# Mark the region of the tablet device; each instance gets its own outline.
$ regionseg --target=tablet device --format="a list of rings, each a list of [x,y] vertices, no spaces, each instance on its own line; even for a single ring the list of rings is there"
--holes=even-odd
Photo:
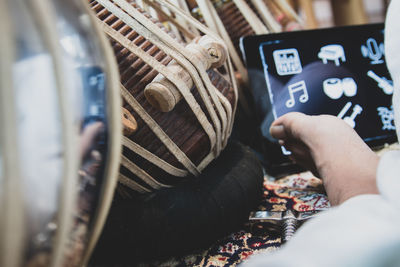
[[[286,113],[296,111],[311,115],[328,114],[336,116],[342,119],[352,127],[368,145],[374,148],[396,141],[396,137],[392,104],[393,84],[385,63],[384,38],[384,24],[371,24],[365,25],[283,33],[244,37],[241,41],[241,48],[247,67],[250,85],[253,95],[259,128],[261,132],[267,171],[275,175],[292,173],[300,170],[297,166],[291,163],[287,156],[291,153],[281,146],[269,134],[270,125],[277,118]]]

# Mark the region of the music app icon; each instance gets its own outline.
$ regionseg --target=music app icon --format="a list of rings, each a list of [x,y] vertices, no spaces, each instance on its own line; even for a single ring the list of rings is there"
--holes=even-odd
[[[290,98],[285,103],[287,108],[291,108],[294,107],[295,103],[295,93],[296,93],[300,92],[301,94],[298,99],[302,103],[306,103],[309,99],[309,97],[306,85],[304,80],[297,82],[288,86],[288,89]]]
[[[287,49],[277,50],[273,52],[273,56],[276,68],[278,74],[282,76],[286,75],[290,75],[297,74],[302,72],[302,67],[299,55],[297,49],[291,48],[292,49]]]
[[[366,44],[361,46],[361,50],[363,57],[368,58],[371,60],[370,64],[374,65],[379,64],[383,64],[384,62],[383,58],[385,54],[385,51],[383,42],[379,43],[373,38],[369,38],[366,42]]]

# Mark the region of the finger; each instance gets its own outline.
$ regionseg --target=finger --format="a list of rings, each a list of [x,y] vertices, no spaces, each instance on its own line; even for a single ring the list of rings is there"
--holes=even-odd
[[[301,143],[297,143],[285,142],[284,146],[287,150],[291,151],[292,155],[299,159],[307,160],[307,161],[311,159],[308,148],[306,147]]]
[[[314,161],[308,151],[302,150],[300,148],[296,147],[292,147],[292,151],[291,149],[292,154],[289,157],[293,162],[303,167],[308,170],[313,171],[311,172],[316,172],[316,169]]]
[[[293,155],[291,159],[294,163],[304,168],[309,171],[311,171],[314,176],[318,178],[322,178],[321,177],[315,166],[313,161],[304,160],[303,158],[295,158],[297,157]]]
[[[302,133],[309,123],[308,122],[311,116],[308,116],[302,113],[296,112],[292,112],[284,115],[280,117],[272,123],[270,130],[272,136],[276,138],[283,139],[292,138],[297,139],[301,139]]]
[[[279,117],[271,124],[272,126],[279,125],[283,125],[288,124],[289,121],[295,120],[304,116],[308,116],[304,114],[299,112],[290,112],[288,113],[283,115]]]
[[[272,125],[270,128],[270,132],[271,136],[275,138],[276,139],[286,139],[287,137],[287,133],[286,135],[285,129],[283,125]]]
[[[284,142],[280,140],[280,144],[284,146],[292,153],[289,157],[290,160],[299,165],[312,172],[316,177],[320,177],[316,167],[312,156],[308,147],[304,144],[300,142],[296,141],[290,141]]]
[[[308,148],[302,143],[292,139],[293,140],[289,140],[289,139],[285,141],[283,140],[278,140],[279,145],[283,146],[287,150],[294,154],[298,157],[308,157],[309,155]]]

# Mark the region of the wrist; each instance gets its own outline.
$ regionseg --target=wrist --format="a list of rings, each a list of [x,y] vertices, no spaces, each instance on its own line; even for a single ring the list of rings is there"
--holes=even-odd
[[[358,195],[369,194],[379,194],[376,182],[376,175],[379,158],[375,153],[371,152],[370,154],[362,158],[353,158],[348,164],[349,168],[342,166],[335,170],[330,170],[323,178],[324,184],[327,194],[332,206],[339,205],[350,198]],[[360,164],[355,164],[356,161]]]

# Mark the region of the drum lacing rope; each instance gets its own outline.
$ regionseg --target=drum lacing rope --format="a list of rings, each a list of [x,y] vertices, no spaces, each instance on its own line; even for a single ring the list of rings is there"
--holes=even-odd
[[[103,22],[101,25],[104,31],[113,39],[135,54],[169,80],[174,83],[191,109],[209,138],[211,146],[210,152],[197,167],[186,155],[169,137],[125,88],[121,85],[122,96],[156,135],[167,148],[187,170],[181,170],[171,165],[127,138],[124,138],[124,146],[146,159],[170,174],[177,176],[185,176],[189,172],[194,175],[199,175],[200,171],[213,159],[218,156],[221,150],[226,144],[233,125],[233,118],[236,107],[236,102],[233,109],[229,102],[212,84],[204,68],[192,64],[193,59],[189,51],[150,20],[124,0],[96,0],[105,8],[137,32],[162,50],[187,70],[196,86],[211,118],[213,126],[209,121],[188,87],[182,82],[164,65],[149,55],[124,36]],[[154,183],[155,179],[138,167],[128,163],[129,159],[123,158],[123,165],[146,182],[151,188],[156,189],[168,186],[158,182]],[[191,17],[178,9],[168,1],[158,1],[187,20],[189,24],[204,32],[209,34],[219,41],[220,39]],[[227,69],[231,77],[234,89],[235,98],[237,99],[237,89],[234,79],[232,66],[228,58]],[[121,175],[120,179],[129,186],[128,182]]]

